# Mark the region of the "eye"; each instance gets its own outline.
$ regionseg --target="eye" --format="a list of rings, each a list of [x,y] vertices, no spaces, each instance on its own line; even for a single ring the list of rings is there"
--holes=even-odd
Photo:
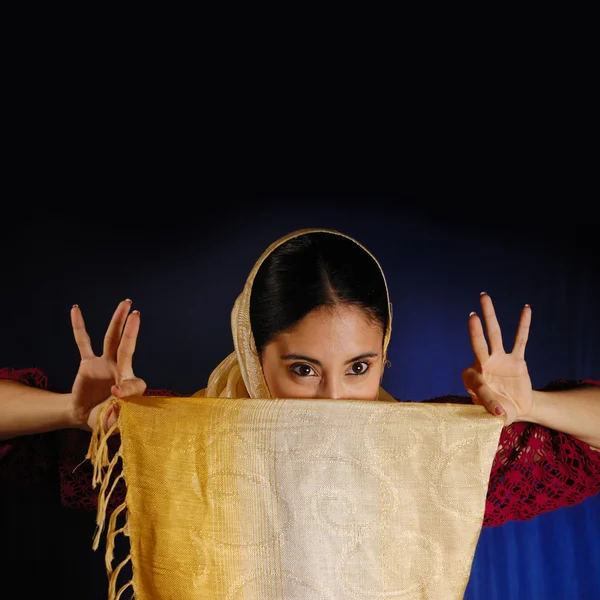
[[[316,374],[314,370],[310,365],[303,363],[296,363],[291,366],[290,369],[291,372],[301,377],[306,377],[315,376]]]
[[[354,375],[361,375],[365,374],[368,370],[370,366],[368,362],[364,361],[360,361],[352,364],[347,374]]]

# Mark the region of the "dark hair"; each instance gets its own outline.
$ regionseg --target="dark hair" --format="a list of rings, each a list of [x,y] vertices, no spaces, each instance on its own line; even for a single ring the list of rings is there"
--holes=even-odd
[[[341,235],[325,232],[312,232],[292,238],[275,249],[264,261],[255,276],[250,299],[250,321],[257,349],[261,354],[265,345],[280,333],[289,329],[315,308],[340,304],[350,304],[361,308],[367,317],[380,325],[383,332],[387,330],[389,320],[388,303],[385,281],[378,265],[371,255],[355,242]]]

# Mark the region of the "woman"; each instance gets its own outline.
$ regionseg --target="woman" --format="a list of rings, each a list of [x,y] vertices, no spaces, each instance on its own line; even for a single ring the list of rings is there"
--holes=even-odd
[[[330,230],[299,230],[273,243],[257,262],[232,312],[232,329],[235,351],[214,369],[206,387],[195,394],[210,397],[336,398],[389,401],[394,398],[381,386],[391,332],[391,309],[385,277],[376,259],[354,239]],[[512,519],[528,519],[544,512],[580,502],[600,490],[600,410],[600,388],[596,382],[556,382],[544,390],[533,390],[524,357],[531,317],[530,306],[523,307],[512,352],[506,354],[491,298],[483,292],[479,301],[489,343],[488,347],[479,315],[471,313],[468,326],[476,361],[463,371],[463,382],[472,401],[505,420],[491,474],[483,526],[498,525]],[[74,336],[82,358],[71,392],[59,393],[47,390],[44,376],[37,371],[4,369],[0,383],[0,453],[8,473],[12,457],[18,466],[29,435],[68,429],[62,440],[60,466],[63,504],[94,509],[97,501],[91,485],[91,471],[83,466],[72,472],[81,463],[89,437],[75,430],[92,430],[102,406],[113,396],[124,398],[141,394],[179,395],[169,390],[146,390],[146,383],[134,374],[132,362],[140,325],[140,312],[131,310],[131,300],[120,302],[107,329],[101,357],[95,355],[78,305],[70,310]],[[467,399],[447,396],[430,400],[434,402],[463,402]],[[123,500],[123,486],[112,497],[113,506]],[[109,428],[117,421],[114,411],[106,417]]]
[[[300,398],[329,398],[391,401],[395,399],[381,386],[392,328],[391,310],[385,278],[376,259],[356,241],[335,231],[303,230],[289,235],[271,245],[256,263],[232,311],[232,331],[235,350],[214,369],[205,388],[196,394],[209,397]],[[469,330],[476,361],[462,373],[469,399],[447,396],[430,400],[434,402],[475,402],[505,421],[491,471],[483,525],[494,526],[513,520],[528,519],[545,512],[580,502],[600,491],[600,434],[600,388],[592,382],[556,382],[546,390],[533,390],[524,358],[531,313],[529,306],[523,307],[512,352],[506,354],[490,296],[482,293],[480,301],[489,347],[478,314],[469,315]],[[44,375],[35,370],[4,369],[0,388],[0,468],[2,478],[22,481],[25,477],[42,478],[53,467],[47,434],[58,444],[61,501],[66,507],[93,510],[97,507],[97,492],[92,485],[93,470],[84,459],[99,413],[113,395],[122,398],[139,395],[179,395],[171,390],[146,390],[146,383],[134,374],[133,361],[141,316],[128,299],[118,304],[104,339],[102,356],[95,356],[79,307],[73,306],[71,314],[74,336],[82,358],[72,389],[65,393],[50,392]],[[110,498],[110,510],[123,503],[125,489],[122,479]],[[116,422],[117,414],[107,414],[108,427]],[[118,448],[118,436],[113,436],[111,450]]]
[[[214,369],[206,387],[196,394],[212,397],[345,398],[350,399],[393,400],[381,386],[391,332],[391,310],[385,278],[377,260],[359,242],[337,232],[325,230],[300,230],[272,243],[256,264],[231,314],[235,351]],[[531,316],[530,306],[523,307],[512,352],[506,354],[491,298],[483,292],[480,301],[490,347],[484,336],[480,315],[470,313],[469,330],[476,361],[463,371],[463,382],[472,401],[504,419],[504,427],[491,473],[484,526],[498,525],[513,519],[527,519],[544,512],[577,503],[600,491],[600,403],[600,387],[593,382],[555,382],[545,390],[533,390],[524,357]],[[29,435],[66,429],[61,448],[61,491],[64,505],[94,508],[96,500],[90,481],[90,469],[73,469],[82,462],[88,437],[78,430],[92,430],[102,405],[112,396],[124,398],[141,394],[179,395],[170,390],[146,390],[146,383],[134,374],[132,361],[140,324],[140,312],[131,310],[131,300],[120,302],[107,329],[102,356],[95,355],[78,305],[71,309],[71,322],[82,360],[71,391],[63,394],[47,390],[44,376],[34,370],[3,369],[0,384],[0,451],[7,472],[13,457],[15,465]],[[465,398],[444,396],[432,402],[466,402]],[[123,488],[113,496],[113,503],[121,502]],[[108,414],[108,427],[116,421],[117,414]],[[518,486],[520,494],[510,493]]]

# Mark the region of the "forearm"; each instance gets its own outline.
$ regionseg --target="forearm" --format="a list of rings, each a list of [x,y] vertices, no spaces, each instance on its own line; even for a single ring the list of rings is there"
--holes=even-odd
[[[18,382],[8,381],[0,381],[0,440],[21,436],[67,428],[78,427],[70,413],[70,394],[60,394],[36,388]]]
[[[535,423],[570,435],[586,443],[596,449],[600,449],[600,386],[589,385],[567,390],[539,391],[533,391],[534,399],[532,411],[526,415],[516,420]]]

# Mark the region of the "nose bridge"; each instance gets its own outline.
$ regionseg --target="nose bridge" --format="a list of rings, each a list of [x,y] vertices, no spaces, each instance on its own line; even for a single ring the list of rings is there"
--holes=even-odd
[[[323,398],[339,399],[343,397],[343,383],[340,378],[333,376],[329,375],[324,377],[321,390]]]

